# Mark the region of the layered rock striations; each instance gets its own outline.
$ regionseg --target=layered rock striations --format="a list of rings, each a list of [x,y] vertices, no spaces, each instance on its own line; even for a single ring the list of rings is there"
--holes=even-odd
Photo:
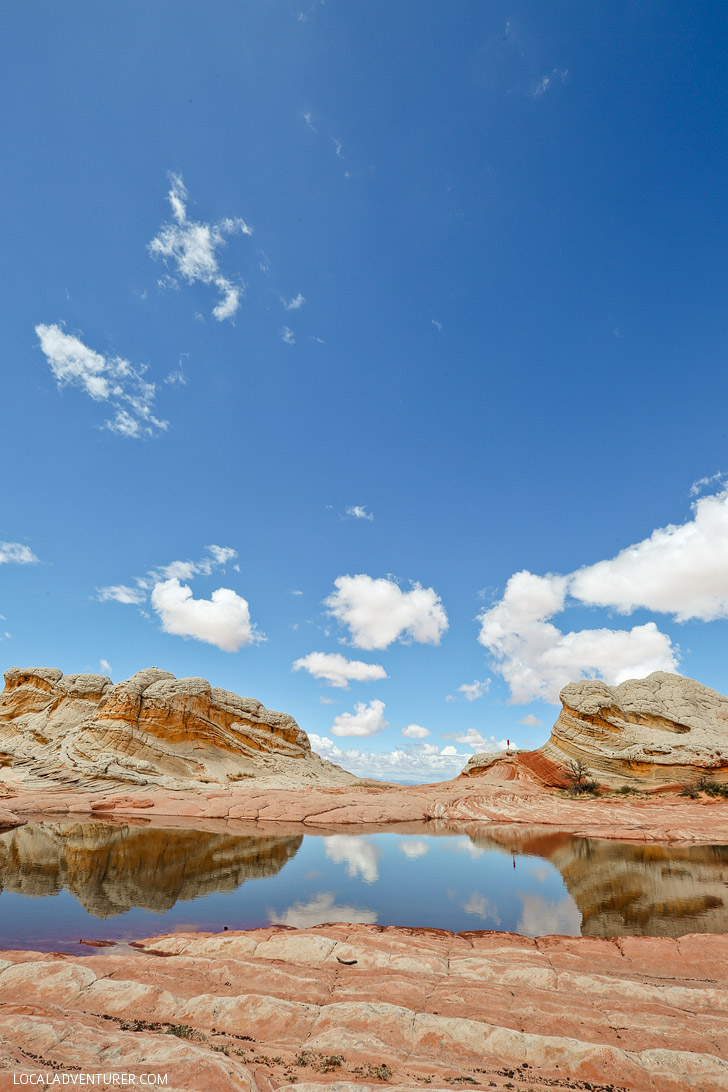
[[[167,1089],[225,1092],[371,1092],[384,1087],[400,1092],[462,1088],[551,1092],[723,1092],[728,1086],[728,996],[724,968],[728,953],[728,937],[708,936],[606,940],[552,936],[535,940],[511,934],[430,930],[340,924],[302,930],[268,928],[239,933],[167,935],[139,943],[134,950],[116,946],[86,957],[20,952],[0,953],[0,1092],[31,1081],[30,1074],[59,1072],[161,1074]]]
[[[77,787],[96,784],[107,787],[119,784],[168,788],[189,787],[213,782],[227,785],[247,777],[275,774],[297,784],[312,780],[343,785],[353,780],[349,774],[312,753],[308,737],[291,716],[266,709],[260,702],[213,686],[203,678],[178,678],[157,668],[146,669],[115,685],[107,676],[88,674],[68,675],[51,668],[13,668],[5,673],[5,688],[0,696],[0,765],[12,768],[14,779],[20,774],[25,784],[56,782]]]
[[[511,778],[521,775],[551,787],[567,787],[569,763],[580,762],[601,785],[613,788],[628,785],[647,789],[694,782],[703,777],[728,783],[728,698],[692,679],[657,671],[643,679],[626,681],[614,687],[593,678],[568,684],[560,693],[563,707],[547,743],[534,752],[474,755],[463,773],[490,773],[502,777],[509,766]]]

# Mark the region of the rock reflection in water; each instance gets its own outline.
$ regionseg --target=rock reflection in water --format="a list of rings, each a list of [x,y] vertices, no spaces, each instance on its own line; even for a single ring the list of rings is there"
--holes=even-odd
[[[65,889],[72,893],[86,910],[97,918],[107,918],[137,908],[161,912],[171,909],[176,903],[215,893],[233,891],[248,879],[275,876],[299,849],[304,836],[245,836],[188,829],[164,829],[127,825],[112,826],[103,822],[41,822],[21,827],[0,837],[0,890],[28,896],[50,896]]]
[[[728,846],[671,846],[615,842],[574,836],[546,828],[523,828],[489,827],[487,833],[470,833],[473,844],[484,849],[501,849],[516,855],[524,854],[547,859],[559,870],[569,893],[582,916],[581,933],[586,936],[605,937],[620,935],[679,936],[694,932],[728,933]],[[535,909],[531,895],[531,905],[523,907],[533,918]]]

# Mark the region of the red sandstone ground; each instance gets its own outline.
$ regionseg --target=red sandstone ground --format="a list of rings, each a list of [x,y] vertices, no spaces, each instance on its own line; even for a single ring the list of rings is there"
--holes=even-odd
[[[728,843],[728,800],[704,797],[694,801],[667,790],[649,796],[624,798],[613,795],[594,799],[571,798],[536,784],[513,762],[504,761],[487,773],[433,785],[411,786],[387,785],[316,788],[257,789],[250,781],[228,788],[193,791],[145,790],[74,791],[63,787],[33,790],[7,785],[0,812],[0,827],[18,825],[28,814],[117,816],[180,817],[192,824],[212,819],[305,823],[314,826],[360,826],[362,830],[382,824],[417,822],[436,819],[453,823],[484,822],[553,826],[565,832],[630,841],[650,841]]]
[[[728,937],[699,935],[673,939],[526,938],[504,933],[462,933],[356,925],[330,925],[299,931],[276,927],[239,933],[167,935],[142,942],[137,950],[119,947],[96,950],[88,957],[17,952],[0,953],[0,1090],[10,1089],[19,1074],[64,1072],[157,1072],[168,1075],[168,1088],[194,1092],[296,1088],[298,1092],[362,1092],[367,1089],[462,1088],[612,1092],[724,1092],[728,1085]]]

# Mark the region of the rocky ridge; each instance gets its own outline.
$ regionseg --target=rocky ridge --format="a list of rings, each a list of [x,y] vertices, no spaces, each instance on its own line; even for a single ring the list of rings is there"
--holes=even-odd
[[[563,706],[546,744],[532,752],[500,752],[495,755],[473,755],[463,773],[527,778],[548,787],[568,787],[568,763],[581,762],[601,785],[611,788],[625,785],[649,789],[693,783],[703,776],[716,781],[728,782],[728,698],[694,680],[673,674],[657,671],[643,679],[629,680],[612,687],[600,680],[586,679],[566,685],[559,695]],[[504,758],[512,770],[501,766]]]
[[[472,1087],[503,1092],[723,1092],[728,1085],[728,996],[724,972],[728,941],[723,935],[603,940],[551,936],[533,940],[512,934],[388,928],[363,925],[328,925],[306,930],[265,929],[225,934],[172,934],[140,942],[136,948],[109,947],[86,957],[25,952],[0,952],[0,1091],[20,1083],[20,1074],[61,1071],[167,1074],[167,1089],[204,1092],[370,1092],[383,1086],[398,1092]]]
[[[56,782],[68,787],[155,786],[162,788],[194,787],[210,783],[226,784],[249,777],[277,777],[283,785],[313,781],[329,784],[347,784],[354,777],[313,753],[307,735],[291,716],[266,709],[260,702],[210,685],[204,678],[177,678],[169,672],[150,667],[115,685],[107,676],[91,674],[65,675],[55,668],[12,668],[5,672],[5,688],[0,696],[0,765],[11,771],[13,780],[30,787]]]

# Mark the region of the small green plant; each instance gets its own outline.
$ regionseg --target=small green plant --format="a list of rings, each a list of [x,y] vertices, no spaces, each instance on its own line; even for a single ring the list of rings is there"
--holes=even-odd
[[[728,783],[722,783],[708,778],[707,775],[702,775],[697,782],[697,786],[700,791],[704,792],[711,797],[728,797]]]
[[[626,796],[629,795],[640,796],[642,795],[642,791],[633,786],[625,784],[615,790],[618,794]]]
[[[368,1062],[365,1066],[358,1066],[354,1068],[354,1074],[363,1078],[388,1082],[392,1076],[392,1070],[385,1062],[378,1065],[374,1065]]]
[[[699,798],[700,794],[700,791],[695,783],[690,785],[686,785],[680,792],[679,795],[683,797],[687,797],[694,800]]]
[[[194,1029],[190,1026],[185,1024],[180,1024],[176,1025],[170,1025],[167,1029],[167,1034],[170,1034],[180,1038],[188,1039],[193,1037],[194,1033]]]
[[[595,780],[591,777],[585,764],[579,759],[573,759],[568,763],[567,770],[567,776],[571,783],[571,792],[578,794],[582,794],[597,795],[600,790]]]

